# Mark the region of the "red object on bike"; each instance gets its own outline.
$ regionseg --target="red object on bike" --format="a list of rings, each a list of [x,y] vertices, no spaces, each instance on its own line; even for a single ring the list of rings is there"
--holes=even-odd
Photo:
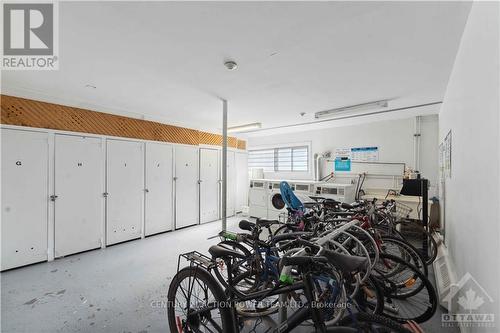
[[[183,332],[182,328],[182,324],[179,316],[176,316],[176,323],[178,330],[179,333],[182,333]]]

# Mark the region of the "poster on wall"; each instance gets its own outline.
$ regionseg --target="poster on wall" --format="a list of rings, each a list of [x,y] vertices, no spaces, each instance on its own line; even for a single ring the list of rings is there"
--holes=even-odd
[[[335,153],[334,170],[336,171],[347,172],[351,171],[351,148],[337,148],[335,149]]]
[[[351,148],[336,148],[335,151],[335,159],[339,158],[343,158],[347,157],[347,158],[351,159]]]
[[[377,162],[379,159],[379,151],[378,147],[354,147],[356,148],[351,148],[351,157],[352,161],[361,162]]]
[[[452,136],[451,129],[446,136],[444,140],[444,173],[445,177],[450,178],[451,178],[451,172],[452,164],[451,166],[452,142]]]
[[[444,181],[445,174],[444,172],[445,168],[444,164],[445,156],[444,142],[441,142],[439,146],[439,178],[441,182]]]
[[[335,169],[336,172],[340,171],[343,172],[347,172],[351,171],[351,160],[348,158],[336,158],[335,161],[334,165]]]

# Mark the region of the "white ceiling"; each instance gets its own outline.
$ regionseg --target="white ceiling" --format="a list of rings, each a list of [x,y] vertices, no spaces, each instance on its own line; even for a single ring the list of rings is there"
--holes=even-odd
[[[391,108],[441,101],[443,97],[470,6],[468,2],[192,2],[60,2],[60,69],[56,71],[6,71],[2,73],[2,93],[150,119],[205,130],[221,129],[221,96],[229,101],[229,126],[261,121],[264,128],[311,121],[315,111],[389,98]],[[236,71],[229,71],[222,65],[225,59],[234,59],[240,65]],[[85,88],[87,84],[95,85],[96,89]],[[299,112],[307,112],[302,118]],[[413,115],[414,109],[406,114]]]

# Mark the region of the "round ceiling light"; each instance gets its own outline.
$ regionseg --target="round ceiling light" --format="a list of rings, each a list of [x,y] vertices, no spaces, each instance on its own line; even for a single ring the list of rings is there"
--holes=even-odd
[[[226,61],[224,64],[227,69],[230,70],[235,70],[238,66],[236,62],[232,61]]]

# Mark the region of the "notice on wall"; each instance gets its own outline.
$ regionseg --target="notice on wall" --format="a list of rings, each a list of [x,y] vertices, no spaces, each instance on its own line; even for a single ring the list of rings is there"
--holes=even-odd
[[[334,170],[336,171],[347,172],[351,171],[351,148],[336,148],[335,151],[335,155]]]
[[[444,162],[445,158],[445,154],[444,143],[443,141],[439,146],[439,161],[438,159],[439,167],[439,178],[442,183],[444,180],[445,174],[444,170],[445,170]]]
[[[340,171],[343,172],[347,172],[351,171],[351,160],[347,158],[341,159],[343,158],[336,158],[335,160],[334,167],[336,172]]]
[[[336,148],[335,151],[335,159],[339,158],[343,158],[347,157],[347,158],[351,159],[351,148]]]
[[[351,149],[351,157],[352,161],[363,162],[377,162],[379,159],[379,151],[378,147],[354,147],[352,148]]]
[[[452,142],[452,136],[451,129],[446,136],[444,142],[444,173],[445,177],[450,178],[451,178],[451,167],[452,169],[451,162]]]

